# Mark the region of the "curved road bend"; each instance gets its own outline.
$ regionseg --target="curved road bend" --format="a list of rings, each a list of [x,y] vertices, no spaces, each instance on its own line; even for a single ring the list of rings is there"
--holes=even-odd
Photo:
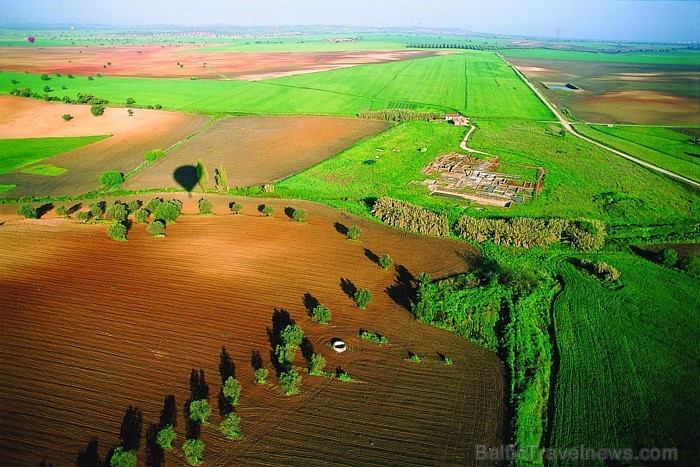
[[[611,148],[599,142],[585,136],[579,133],[573,128],[572,123],[567,120],[560,114],[556,108],[517,68],[512,65],[499,53],[496,54],[510,67],[511,67],[520,78],[538,97],[550,110],[556,116],[559,121],[568,132],[581,139],[645,167],[661,173],[696,187],[700,187],[700,183],[675,173],[639,159],[621,151]]]

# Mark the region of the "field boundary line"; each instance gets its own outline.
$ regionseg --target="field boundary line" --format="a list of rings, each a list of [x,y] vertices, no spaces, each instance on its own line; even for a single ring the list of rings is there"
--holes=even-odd
[[[587,137],[577,132],[570,121],[566,120],[557,110],[555,106],[538,90],[534,86],[516,67],[511,64],[499,53],[496,53],[507,65],[511,67],[523,82],[527,85],[558,119],[560,124],[570,133],[578,138],[615,154],[640,165],[676,179],[698,188],[700,188],[700,183],[668,170],[634,157],[626,153],[612,148],[593,139]]]

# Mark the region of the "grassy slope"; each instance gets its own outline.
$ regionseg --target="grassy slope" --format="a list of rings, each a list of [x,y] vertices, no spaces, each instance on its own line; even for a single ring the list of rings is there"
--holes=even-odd
[[[63,137],[41,138],[15,139],[0,139],[0,173],[7,173],[17,169],[40,161],[51,156],[64,153],[100,140],[108,136],[90,136],[88,137]]]
[[[543,49],[508,49],[503,51],[503,55],[507,57],[518,57],[543,58],[569,60],[578,60],[600,62],[639,63],[666,64],[691,65],[696,65],[700,60],[700,51],[692,50],[675,50],[668,52],[631,52],[615,54],[557,50]]]
[[[700,147],[690,142],[689,136],[670,129],[649,127],[628,127],[620,126],[610,127],[598,125],[577,125],[576,130],[583,134],[606,144],[616,149],[624,151],[643,160],[695,180],[700,180]]]
[[[555,328],[560,355],[560,364],[555,389],[555,406],[551,443],[555,447],[593,446],[598,447],[678,447],[685,465],[692,464],[687,456],[698,456],[696,441],[700,435],[696,421],[700,414],[696,398],[699,368],[697,356],[700,351],[700,316],[695,311],[700,309],[700,300],[697,293],[698,281],[634,256],[621,254],[602,258],[619,269],[624,286],[620,291],[603,288],[598,281],[584,276],[567,262],[558,266],[565,286],[554,305]]]

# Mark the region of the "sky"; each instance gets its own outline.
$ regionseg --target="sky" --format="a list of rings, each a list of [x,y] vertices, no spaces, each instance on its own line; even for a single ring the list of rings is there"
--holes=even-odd
[[[243,26],[318,25],[346,25],[384,27],[458,28],[484,33],[584,39],[646,41],[700,41],[700,1],[630,0],[352,0],[0,0],[0,24],[27,23],[97,24],[120,26],[172,25],[201,26],[220,24]]]

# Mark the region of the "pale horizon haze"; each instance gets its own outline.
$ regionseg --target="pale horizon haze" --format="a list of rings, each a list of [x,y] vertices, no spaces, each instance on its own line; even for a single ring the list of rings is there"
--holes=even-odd
[[[457,28],[481,33],[599,40],[652,41],[678,42],[700,41],[700,1],[630,0],[546,0],[542,1],[510,0],[467,2],[440,0],[358,0],[336,1],[308,0],[268,0],[264,2],[245,0],[123,0],[119,1],[91,0],[28,0],[22,1],[0,0],[0,23],[6,26],[16,24],[96,24],[110,26],[138,26],[161,25],[186,26],[229,25],[236,26],[334,25],[380,27]]]

